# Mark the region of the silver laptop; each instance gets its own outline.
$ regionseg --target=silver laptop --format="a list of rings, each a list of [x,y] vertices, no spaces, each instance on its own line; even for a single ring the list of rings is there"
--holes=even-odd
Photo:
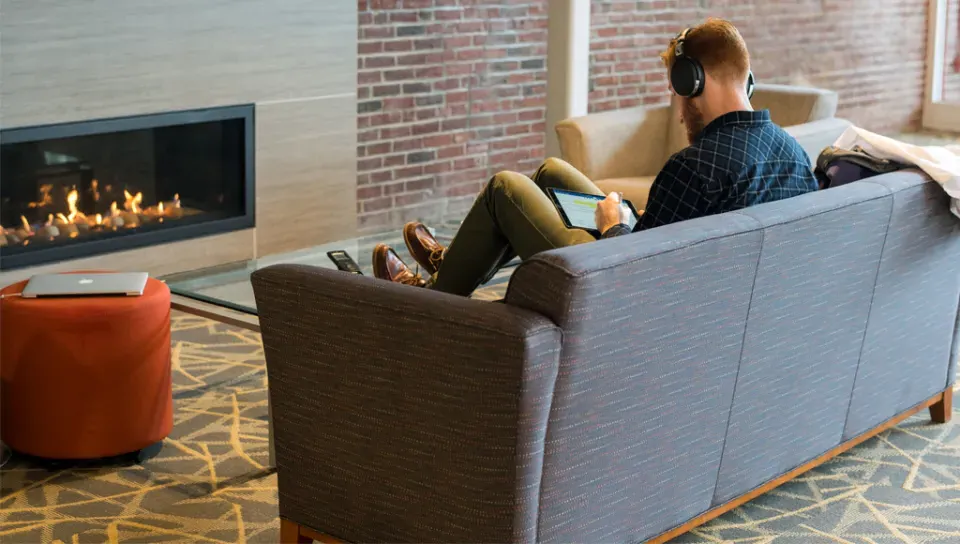
[[[21,296],[27,298],[66,296],[84,296],[115,295],[138,296],[142,295],[148,278],[148,273],[98,273],[76,274],[47,274],[33,276],[24,289]]]

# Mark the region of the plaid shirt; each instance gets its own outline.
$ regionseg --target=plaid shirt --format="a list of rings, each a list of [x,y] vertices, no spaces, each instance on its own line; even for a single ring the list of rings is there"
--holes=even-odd
[[[762,203],[784,199],[817,190],[818,184],[810,166],[809,156],[794,138],[772,122],[768,110],[754,111],[736,111],[720,116],[703,129],[692,145],[673,155],[656,178],[651,188],[646,208],[634,232],[680,221],[735,210]],[[622,224],[610,228],[604,233],[603,238],[629,234],[629,228]]]

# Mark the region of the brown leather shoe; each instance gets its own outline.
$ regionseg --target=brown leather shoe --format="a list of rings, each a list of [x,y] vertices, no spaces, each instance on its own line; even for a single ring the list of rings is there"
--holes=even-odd
[[[372,257],[373,271],[375,278],[417,287],[424,287],[428,284],[419,274],[415,274],[391,248],[384,244],[379,244],[374,248]]]
[[[407,248],[410,254],[423,269],[431,276],[435,275],[442,264],[445,247],[438,242],[425,225],[419,222],[411,222],[406,224],[403,230],[403,237]]]

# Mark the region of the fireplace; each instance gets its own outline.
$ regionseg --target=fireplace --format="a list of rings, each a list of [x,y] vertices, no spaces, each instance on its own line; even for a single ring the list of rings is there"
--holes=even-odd
[[[229,107],[4,130],[0,131],[0,269],[11,269],[227,232],[254,226],[254,153],[253,106]]]

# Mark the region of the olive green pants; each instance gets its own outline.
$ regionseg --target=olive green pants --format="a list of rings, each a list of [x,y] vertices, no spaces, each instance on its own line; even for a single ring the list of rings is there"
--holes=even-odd
[[[544,162],[532,178],[519,173],[506,171],[496,174],[479,194],[446,252],[440,269],[434,278],[432,289],[468,297],[478,286],[490,280],[498,270],[517,255],[524,259],[546,250],[594,241],[594,236],[584,230],[567,228],[546,191],[550,187],[584,193],[604,195],[585,175],[564,161],[551,158]]]

